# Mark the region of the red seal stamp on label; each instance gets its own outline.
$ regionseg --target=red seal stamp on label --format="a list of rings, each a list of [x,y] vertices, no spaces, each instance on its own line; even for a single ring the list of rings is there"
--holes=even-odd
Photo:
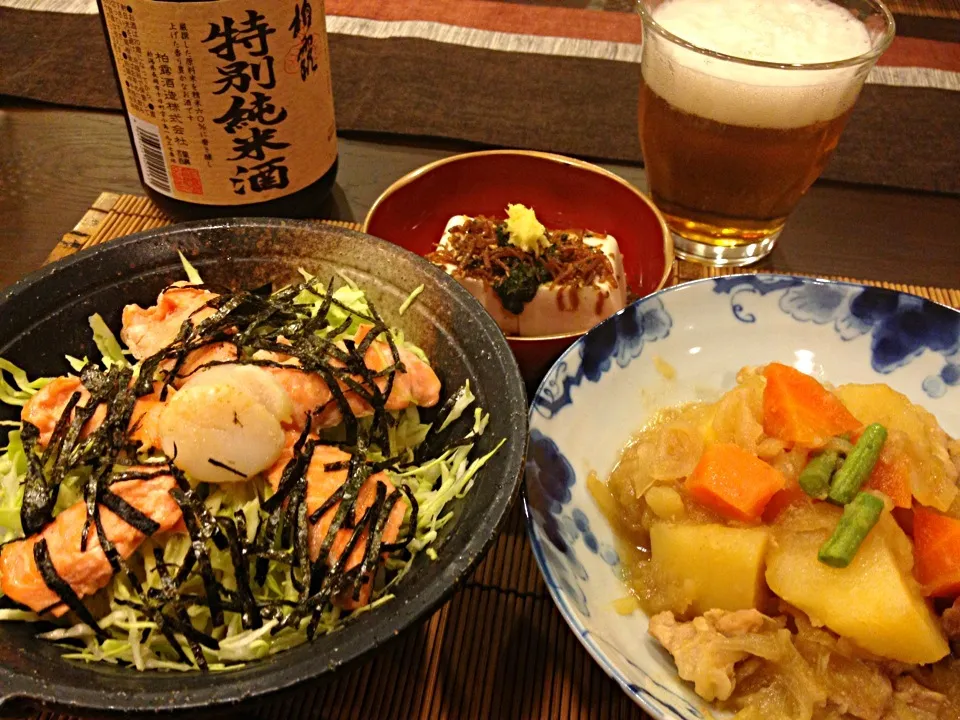
[[[203,195],[203,190],[201,176],[198,170],[187,166],[171,164],[171,173],[175,189],[181,192],[189,193],[197,195]]]

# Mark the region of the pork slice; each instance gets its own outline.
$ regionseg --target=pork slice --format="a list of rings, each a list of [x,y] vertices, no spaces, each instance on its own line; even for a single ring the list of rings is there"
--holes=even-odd
[[[648,631],[674,658],[680,677],[693,683],[696,693],[708,701],[729,699],[736,686],[734,670],[737,663],[750,657],[751,653],[731,646],[728,639],[740,636],[776,632],[783,628],[782,623],[766,616],[754,609],[734,611],[711,610],[689,622],[678,622],[672,612],[659,613],[651,618]]]

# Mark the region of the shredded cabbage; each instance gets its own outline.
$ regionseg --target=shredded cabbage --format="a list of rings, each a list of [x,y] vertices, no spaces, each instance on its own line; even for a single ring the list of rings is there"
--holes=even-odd
[[[196,285],[201,285],[203,281],[199,273],[196,269],[180,251],[177,252],[189,283]]]
[[[22,480],[26,474],[27,461],[20,438],[19,429],[9,432],[7,450],[0,458],[0,544],[19,537],[23,535],[20,517],[20,509],[23,493]]]
[[[0,403],[18,406],[24,405],[34,394],[51,381],[51,378],[42,378],[32,381],[28,379],[26,372],[7,360],[0,358]],[[13,386],[4,379],[4,372],[9,373],[13,381]]]
[[[100,315],[96,313],[89,318],[89,324],[93,333],[93,339],[102,356],[103,363],[108,368],[114,365],[125,366],[129,365],[122,348],[114,334]]]
[[[402,316],[410,306],[424,290],[425,286],[421,284],[411,292],[409,296],[403,301],[398,310],[398,314]]]
[[[474,402],[475,398],[470,388],[469,380],[467,380],[462,391],[458,397],[451,412],[439,428],[440,432],[444,430],[450,425],[461,417],[464,411]]]
[[[84,358],[78,358],[68,355],[65,356],[68,363],[75,372],[80,372],[89,363],[89,359],[85,356]]]

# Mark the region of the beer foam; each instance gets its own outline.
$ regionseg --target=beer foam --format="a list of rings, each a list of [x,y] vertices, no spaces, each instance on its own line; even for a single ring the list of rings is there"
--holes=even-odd
[[[792,70],[758,67],[710,57],[676,45],[653,32],[646,34],[642,73],[648,87],[678,109],[723,123],[743,126],[787,129],[833,119],[849,109],[855,101],[868,68],[860,66],[823,70]],[[654,20],[667,31],[698,47],[745,59],[785,64],[809,64],[841,61],[862,55],[872,48],[867,28],[847,10],[826,0],[667,0],[653,11]]]

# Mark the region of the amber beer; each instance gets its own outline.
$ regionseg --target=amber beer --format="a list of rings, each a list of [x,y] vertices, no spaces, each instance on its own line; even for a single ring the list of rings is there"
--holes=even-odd
[[[793,208],[822,172],[838,142],[869,69],[890,40],[875,23],[865,23],[841,5],[824,0],[799,0],[788,4],[773,0],[669,0],[658,2],[640,1],[644,38],[639,108],[640,137],[650,191],[672,231],[679,256],[725,265],[746,265],[769,253]],[[892,19],[888,27],[880,5],[877,14],[892,37]]]
[[[678,110],[643,84],[640,95],[640,117],[643,128],[642,141],[649,183],[654,200],[671,225],[682,225],[686,236],[713,245],[734,247],[760,241],[779,233],[792,209],[825,167],[849,115],[850,109],[830,120],[790,129],[748,127],[721,123]]]

